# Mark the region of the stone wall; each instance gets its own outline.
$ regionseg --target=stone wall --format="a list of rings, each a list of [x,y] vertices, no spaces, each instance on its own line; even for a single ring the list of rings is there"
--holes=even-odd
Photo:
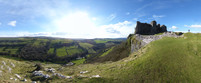
[[[156,21],[152,21],[150,24],[144,23],[140,23],[142,22],[137,21],[137,24],[135,30],[135,34],[148,35],[153,35],[158,33],[167,32],[167,28],[164,24],[163,26],[162,24],[161,27],[159,23],[158,25]]]

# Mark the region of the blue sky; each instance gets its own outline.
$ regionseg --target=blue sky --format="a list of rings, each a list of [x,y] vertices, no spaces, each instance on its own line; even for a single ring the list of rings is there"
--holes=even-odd
[[[200,12],[201,6],[201,0],[0,0],[0,36],[3,37],[33,36],[50,36],[54,37],[75,38],[113,38],[126,37],[130,34],[134,32],[134,29],[136,25],[136,21],[146,22],[149,23],[154,20],[161,24],[165,24],[168,28],[169,31],[179,31],[186,32],[189,28],[193,32],[201,32],[201,10]]]

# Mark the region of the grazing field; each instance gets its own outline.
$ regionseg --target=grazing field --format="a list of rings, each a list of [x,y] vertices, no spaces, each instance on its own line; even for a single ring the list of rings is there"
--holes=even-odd
[[[63,56],[67,56],[66,49],[66,47],[64,47],[56,49],[57,56],[62,57]]]
[[[78,57],[87,57],[85,56],[89,54],[96,57],[97,53],[103,53],[102,50],[109,48],[118,44],[122,42],[124,40],[114,39],[110,40],[110,42],[100,43],[96,43],[95,40],[91,39],[79,39],[81,40],[74,39],[76,40],[70,39],[60,38],[42,37],[24,37],[20,38],[0,38],[0,55],[7,56],[19,57],[24,59],[31,60],[47,61],[56,62],[62,61],[65,62],[71,62],[69,61],[74,60]],[[107,41],[107,39],[102,39],[102,40]],[[100,40],[101,42],[101,39],[99,39]],[[120,42],[115,42],[118,41]]]

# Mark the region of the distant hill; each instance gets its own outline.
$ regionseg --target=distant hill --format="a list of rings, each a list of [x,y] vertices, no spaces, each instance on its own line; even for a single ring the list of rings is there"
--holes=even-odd
[[[31,60],[48,61],[56,63],[66,63],[71,61],[74,60],[79,57],[83,57],[87,58],[87,55],[94,56],[95,56],[98,54],[102,54],[104,51],[105,50],[114,46],[121,43],[121,42],[125,40],[126,39],[108,39],[110,38],[104,39],[76,39],[58,38],[48,37],[44,37],[40,36],[42,37],[4,37],[0,38],[0,55],[3,56],[9,56],[21,58],[27,60]]]

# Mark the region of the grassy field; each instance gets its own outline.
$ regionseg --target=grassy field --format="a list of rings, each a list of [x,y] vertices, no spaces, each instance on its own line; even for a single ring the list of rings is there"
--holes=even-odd
[[[66,49],[66,47],[64,47],[56,49],[56,52],[57,56],[62,57],[63,56],[67,56]]]
[[[88,50],[89,53],[95,53],[97,52],[92,49],[93,45],[88,43],[79,43],[80,46]]]
[[[139,83],[143,82],[152,83],[162,83],[166,82],[171,83],[179,83],[177,82],[186,83],[200,83],[201,81],[201,34],[197,34],[187,33],[183,35],[185,37],[177,38],[165,37],[165,38],[152,42],[145,47],[140,49],[138,52],[133,53],[128,57],[118,61],[114,62],[97,63],[91,64],[86,64],[76,65],[68,67],[63,67],[61,65],[51,64],[43,64],[44,67],[49,68],[47,67],[52,67],[56,69],[60,69],[62,67],[62,70],[58,71],[64,75],[68,75],[73,76],[73,79],[54,79],[49,82],[55,82],[59,83],[64,82],[68,82],[75,83],[73,82],[82,83],[120,83],[118,82],[125,83]],[[18,61],[8,59],[0,58],[0,61],[4,60],[5,61],[12,61],[17,64],[22,64],[22,66],[18,68],[20,69],[15,70],[15,73],[18,73],[23,76],[23,75],[27,73],[21,69],[25,66],[26,70],[30,70],[30,65],[26,64],[24,61],[16,62]],[[73,62],[78,64],[84,62],[84,58],[79,60],[76,60]],[[5,76],[4,77],[0,77],[0,80],[4,80],[9,81],[11,80],[7,77]],[[93,75],[99,75],[102,77],[100,78],[89,78]],[[80,74],[79,72],[81,71],[89,71],[89,72],[85,74]],[[81,78],[79,77],[80,75],[85,76],[85,78]],[[7,74],[5,75],[10,75],[11,74]]]
[[[113,50],[114,47],[111,48],[102,54],[100,57],[102,57],[106,55]]]
[[[50,48],[48,51],[48,54],[53,54],[54,52],[54,48]]]

